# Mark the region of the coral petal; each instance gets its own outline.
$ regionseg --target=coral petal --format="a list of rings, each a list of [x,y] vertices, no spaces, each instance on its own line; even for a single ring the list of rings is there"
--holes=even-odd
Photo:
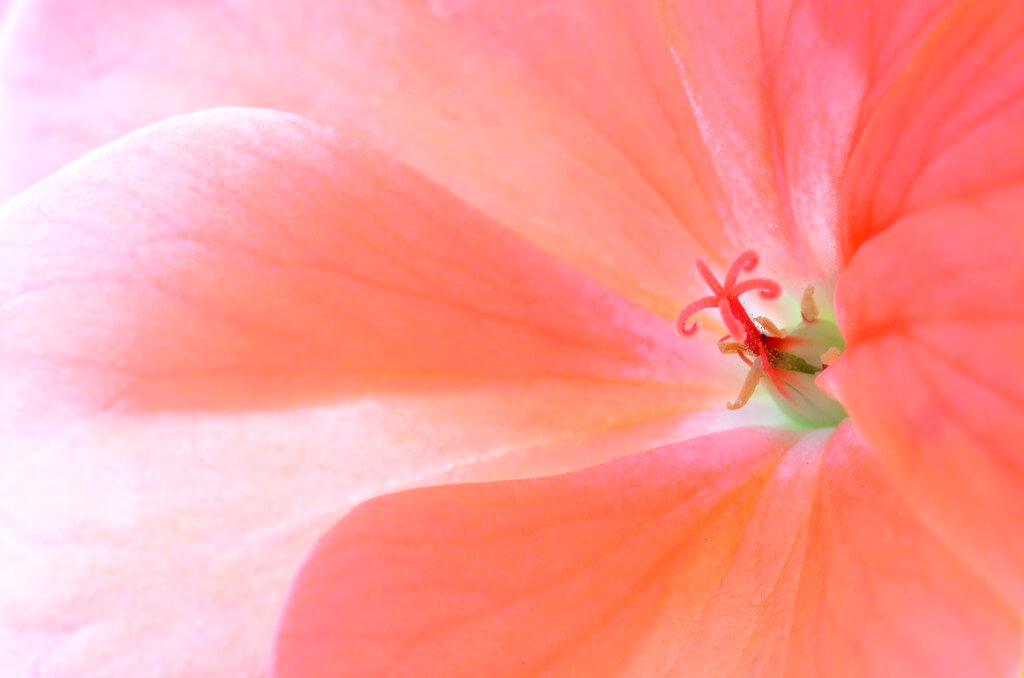
[[[15,408],[0,410],[9,431],[34,423],[47,428],[56,403],[84,412],[114,408],[133,411],[232,410],[322,403],[362,393],[479,378],[573,377],[690,383],[714,368],[714,346],[684,346],[664,319],[630,303],[503,228],[415,172],[301,118],[263,111],[229,109],[179,118],[131,136],[87,158],[7,204],[0,215],[3,224],[0,353],[12,372],[5,377],[6,392],[21,394]]]
[[[735,241],[757,249],[771,273],[808,280],[837,272],[840,266],[837,238],[839,206],[836,197],[851,149],[884,92],[901,71],[948,0],[829,0],[658,0],[678,66],[695,105],[714,162],[730,197],[736,225],[732,233]]]
[[[924,529],[891,488],[854,428],[845,425],[829,440],[830,431],[813,434],[796,443],[790,434],[754,429],[738,430],[667,447],[566,476],[509,483],[438,487],[379,498],[359,507],[324,536],[298,576],[280,629],[273,676],[279,678],[402,676],[655,675],[734,676],[1009,675],[1017,663],[1020,644],[1019,617]]]
[[[1018,185],[910,215],[860,247],[839,282],[836,295],[838,319],[847,343],[846,352],[820,376],[877,448],[916,508],[940,536],[961,549],[962,557],[1018,605],[1024,605],[1024,458],[1020,452],[1024,433],[1024,326],[1024,187]]]
[[[965,199],[990,188],[1018,181],[1024,170],[1024,38],[1024,4],[1017,2],[978,2],[974,0],[959,0],[933,31],[880,106],[851,159],[844,185],[845,230],[842,234],[843,254],[848,260],[864,242],[906,214],[954,199]]]

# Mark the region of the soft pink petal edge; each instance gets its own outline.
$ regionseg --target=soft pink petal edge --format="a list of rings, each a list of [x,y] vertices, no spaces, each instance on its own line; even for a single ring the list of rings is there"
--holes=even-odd
[[[548,251],[666,317],[673,315],[698,290],[688,265],[696,255],[726,260],[734,247],[723,230],[732,220],[651,5],[623,0],[533,0],[515,4],[408,0],[381,5],[363,0],[338,5],[311,0],[285,3],[268,0],[246,3],[244,11],[227,2],[33,0],[24,4],[0,55],[0,144],[6,151],[0,167],[7,190],[18,190],[94,147],[169,116],[225,105],[261,106],[293,112],[323,123],[360,130],[370,144],[400,159]]]

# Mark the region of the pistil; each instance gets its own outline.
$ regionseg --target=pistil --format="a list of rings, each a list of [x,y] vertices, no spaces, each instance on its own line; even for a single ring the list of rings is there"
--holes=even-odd
[[[841,405],[820,391],[814,383],[814,377],[839,355],[843,342],[835,324],[822,318],[814,298],[814,287],[804,289],[800,304],[802,322],[790,332],[783,331],[769,318],[750,315],[738,298],[745,293],[756,292],[764,299],[775,299],[781,295],[781,285],[765,277],[739,281],[740,274],[752,272],[758,264],[758,255],[752,251],[744,251],[732,263],[720,283],[705,262],[697,259],[695,267],[712,294],[698,299],[686,306],[679,315],[676,323],[677,331],[684,336],[693,336],[700,326],[690,318],[702,310],[716,307],[729,334],[719,340],[718,347],[723,354],[737,356],[750,368],[736,400],[725,404],[730,411],[741,408],[750,400],[763,378],[768,377],[771,396],[783,412],[802,425],[815,427],[834,425],[846,417]]]

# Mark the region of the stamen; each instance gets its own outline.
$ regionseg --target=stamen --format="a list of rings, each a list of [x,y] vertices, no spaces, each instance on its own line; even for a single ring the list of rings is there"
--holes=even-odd
[[[744,406],[750,399],[754,393],[762,377],[763,371],[761,360],[756,360],[751,363],[750,368],[742,385],[736,401],[726,403],[726,407],[730,410],[736,410]]]
[[[814,292],[814,286],[808,286],[804,291],[801,300],[801,315],[804,322],[809,323],[814,322],[820,313],[813,296]]]
[[[743,362],[749,366],[752,365],[752,360],[748,356],[749,350],[744,344],[737,342],[728,342],[729,335],[727,335],[718,342],[718,349],[724,354],[735,354],[739,356]]]
[[[824,367],[829,365],[839,358],[842,352],[839,348],[832,346],[819,357]]]
[[[746,350],[746,346],[739,342],[729,342],[723,340],[718,343],[718,347],[721,353],[726,354],[733,354],[742,352]]]
[[[762,316],[757,316],[753,319],[765,330],[765,333],[775,337],[782,338],[785,334],[769,319]]]

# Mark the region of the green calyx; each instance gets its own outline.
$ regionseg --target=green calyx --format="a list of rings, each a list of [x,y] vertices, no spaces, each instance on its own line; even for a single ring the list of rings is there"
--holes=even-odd
[[[834,348],[841,351],[845,346],[837,325],[833,322],[820,317],[810,322],[803,322],[785,337],[793,340],[787,351],[777,350],[767,356],[772,367],[779,372],[782,389],[769,379],[769,392],[774,402],[793,424],[801,428],[819,428],[836,426],[848,416],[843,406],[818,388],[814,377],[826,368],[821,359],[823,354]]]

